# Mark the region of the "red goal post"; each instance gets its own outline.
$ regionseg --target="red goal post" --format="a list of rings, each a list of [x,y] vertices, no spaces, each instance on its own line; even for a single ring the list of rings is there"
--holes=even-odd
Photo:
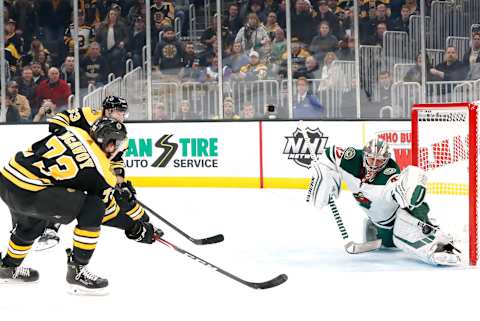
[[[475,103],[418,104],[412,106],[412,164],[425,170],[429,178],[427,190],[430,194],[437,194],[449,196],[444,198],[445,204],[438,212],[446,212],[450,218],[454,217],[460,221],[464,220],[463,236],[465,243],[463,250],[467,251],[470,265],[476,265],[478,254],[478,227],[477,223],[478,211],[478,141],[478,122],[480,102]],[[450,226],[440,226],[447,231]],[[432,209],[432,215],[436,214]]]

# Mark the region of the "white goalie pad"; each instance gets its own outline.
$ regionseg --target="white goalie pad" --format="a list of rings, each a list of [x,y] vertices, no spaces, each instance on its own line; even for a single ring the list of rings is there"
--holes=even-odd
[[[423,170],[417,167],[413,166],[409,166],[403,170],[399,176],[394,188],[393,189],[392,194],[394,198],[401,208],[407,208],[412,209],[417,207],[422,204],[425,197],[426,193],[427,176]]]
[[[435,265],[458,265],[462,263],[459,254],[443,250],[443,247],[448,244],[453,244],[453,238],[434,226],[431,233],[425,234],[421,228],[426,224],[402,209],[397,210],[397,216],[393,230],[393,240],[396,247],[414,256],[427,263]]]
[[[329,197],[337,198],[340,192],[341,182],[341,178],[340,174],[336,170],[329,167],[324,164],[317,161],[318,162],[312,162],[312,169],[314,172],[309,187],[306,201],[310,203],[316,207],[321,208],[328,204]]]

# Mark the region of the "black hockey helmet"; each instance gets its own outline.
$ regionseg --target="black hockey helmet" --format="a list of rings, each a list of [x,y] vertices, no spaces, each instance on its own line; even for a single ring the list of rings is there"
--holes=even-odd
[[[95,142],[100,146],[103,151],[105,151],[108,144],[112,142],[115,144],[115,150],[119,150],[123,146],[126,141],[127,137],[127,133],[125,125],[111,118],[103,117],[95,121],[90,130],[90,135]]]
[[[128,108],[128,104],[126,100],[126,99],[116,96],[108,96],[103,100],[102,105],[102,107],[104,112],[107,110],[117,110],[125,112],[127,112]]]

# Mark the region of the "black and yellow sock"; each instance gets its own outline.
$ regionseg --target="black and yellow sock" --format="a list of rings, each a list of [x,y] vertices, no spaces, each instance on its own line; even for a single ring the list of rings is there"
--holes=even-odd
[[[87,265],[96,247],[98,237],[100,236],[100,227],[81,227],[77,226],[74,231],[73,240],[73,259],[77,264]]]
[[[31,249],[34,241],[24,241],[19,238],[13,233],[10,238],[7,254],[2,260],[3,261],[3,265],[11,267],[16,267],[20,265]]]

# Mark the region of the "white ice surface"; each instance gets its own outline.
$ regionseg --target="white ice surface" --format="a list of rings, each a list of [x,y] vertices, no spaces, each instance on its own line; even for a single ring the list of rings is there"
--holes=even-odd
[[[204,320],[208,321],[253,320],[300,320],[372,320],[377,319],[408,320],[476,320],[476,305],[479,301],[480,276],[478,268],[443,268],[433,267],[409,258],[401,252],[383,250],[369,254],[349,255],[343,250],[340,235],[330,213],[315,210],[304,204],[305,191],[297,190],[221,189],[138,189],[138,197],[163,216],[194,237],[204,237],[220,233],[225,234],[225,242],[214,245],[196,246],[161,223],[156,224],[164,229],[166,239],[204,259],[248,281],[264,281],[284,272],[290,277],[284,285],[268,290],[253,290],[203,266],[159,243],[151,245],[139,244],[125,238],[121,231],[105,226],[89,269],[110,281],[110,295],[105,297],[78,297],[65,294],[66,257],[64,249],[71,246],[72,225],[61,228],[61,245],[46,252],[31,252],[24,264],[40,271],[40,282],[32,285],[13,286],[0,285],[0,320],[94,320]],[[337,202],[349,232],[356,240],[360,239],[360,228],[363,215],[353,204],[352,196],[344,192]],[[10,216],[2,202],[0,206],[0,249],[5,254],[10,228]]]

